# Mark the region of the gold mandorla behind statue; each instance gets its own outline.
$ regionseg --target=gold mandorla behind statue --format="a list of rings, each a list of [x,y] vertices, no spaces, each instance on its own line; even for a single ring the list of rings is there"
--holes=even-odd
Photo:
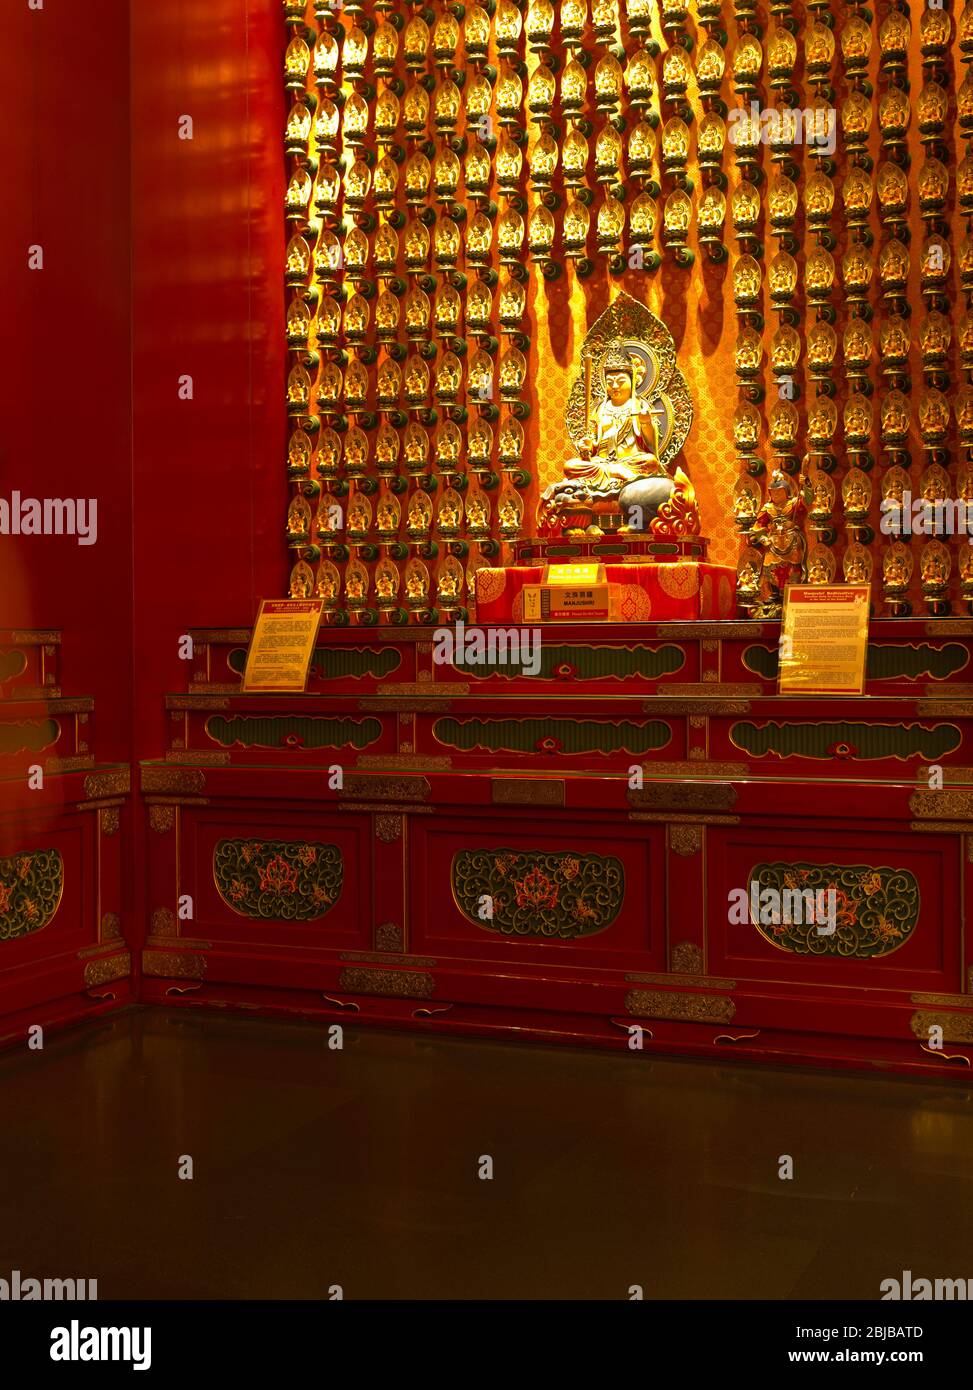
[[[665,542],[699,536],[700,522],[693,485],[677,461],[692,421],[692,406],[685,381],[676,364],[674,340],[662,321],[631,296],[621,293],[592,326],[581,349],[581,371],[569,395],[565,421],[578,454],[564,465],[564,477],[545,489],[537,512],[541,536],[600,537],[608,533]]]

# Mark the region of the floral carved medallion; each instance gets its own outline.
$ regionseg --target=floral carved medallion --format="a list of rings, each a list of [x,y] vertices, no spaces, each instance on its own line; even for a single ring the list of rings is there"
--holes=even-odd
[[[311,921],[323,917],[339,899],[343,880],[343,863],[338,846],[303,842],[251,840],[220,840],[214,849],[214,879],[221,897],[232,910],[247,917],[288,922]]]
[[[885,956],[906,943],[918,922],[920,898],[917,880],[908,870],[874,866],[775,862],[756,864],[749,874],[748,893],[751,919],[759,932],[774,946],[795,954],[864,959]],[[774,897],[768,894],[761,908],[761,894],[772,888],[780,906],[774,906]],[[804,906],[812,901],[807,895],[814,894],[815,910],[809,913]],[[799,906],[797,894],[803,895]]]
[[[63,891],[64,867],[60,851],[50,849],[23,853],[0,859],[0,942],[18,939],[47,926],[57,911]]]
[[[620,859],[610,856],[569,852],[520,852],[503,848],[464,850],[455,854],[450,868],[454,900],[465,917],[476,926],[510,936],[568,940],[597,933],[612,925],[624,900],[624,869]]]

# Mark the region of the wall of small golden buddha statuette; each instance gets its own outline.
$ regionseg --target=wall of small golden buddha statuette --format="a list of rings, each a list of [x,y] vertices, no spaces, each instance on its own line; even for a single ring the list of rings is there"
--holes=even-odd
[[[728,311],[712,360],[725,381],[735,369],[738,403],[732,426],[739,474],[731,503],[740,537],[740,586],[744,609],[759,577],[759,557],[747,539],[777,473],[800,482],[811,582],[873,581],[877,609],[944,613],[973,602],[973,548],[961,537],[907,534],[908,500],[973,499],[973,11],[882,0],[499,0],[462,4],[449,0],[286,0],[287,308],[291,593],[323,596],[332,622],[421,622],[468,612],[476,569],[511,556],[506,544],[534,529],[530,400],[545,347],[531,341],[534,298],[562,276],[593,285],[589,318],[615,277],[682,277],[692,311],[722,295]],[[689,446],[689,471],[708,466]]]

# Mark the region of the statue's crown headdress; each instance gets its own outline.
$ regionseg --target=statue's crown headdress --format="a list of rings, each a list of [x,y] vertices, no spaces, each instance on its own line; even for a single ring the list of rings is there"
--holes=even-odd
[[[605,352],[602,363],[602,370],[604,375],[614,372],[623,371],[631,371],[632,366],[630,358],[620,340],[615,340],[609,344]]]

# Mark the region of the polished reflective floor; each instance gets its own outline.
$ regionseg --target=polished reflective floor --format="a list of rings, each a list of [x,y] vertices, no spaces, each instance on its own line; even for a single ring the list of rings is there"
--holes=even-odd
[[[216,1014],[146,1010],[49,1038],[44,1050],[0,1054],[0,1276],[97,1278],[99,1297],[171,1298],[256,1297],[324,1298],[339,1284],[346,1298],[623,1298],[638,1284],[647,1298],[877,1298],[883,1278],[973,1278],[973,1091],[965,1084],[908,1081],[866,1074],[763,1069],[552,1047],[345,1028],[343,1050],[330,1050],[326,1026]],[[781,1179],[784,1154],[792,1158],[793,1179]],[[193,1180],[179,1178],[189,1156]]]

